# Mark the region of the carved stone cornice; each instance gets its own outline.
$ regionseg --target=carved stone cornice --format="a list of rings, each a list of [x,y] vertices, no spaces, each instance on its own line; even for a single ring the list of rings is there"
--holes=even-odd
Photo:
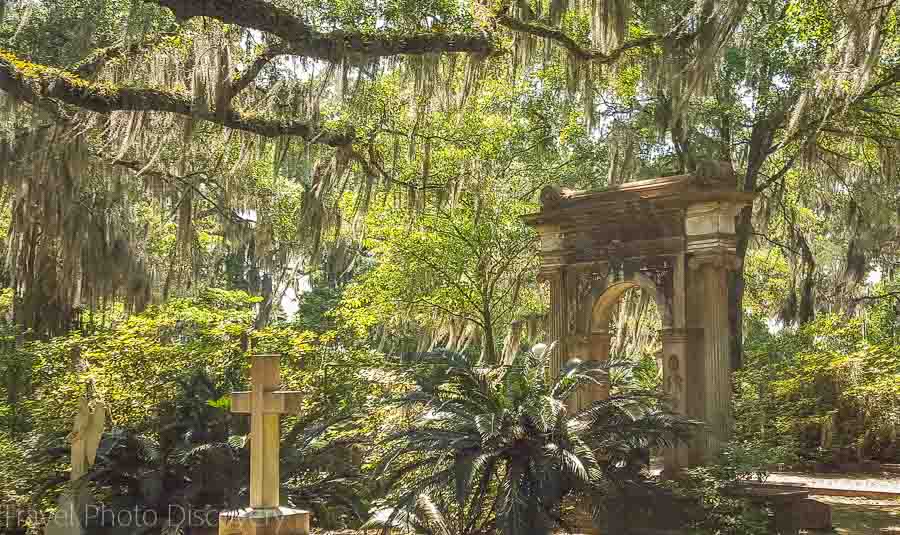
[[[663,257],[664,258],[651,259],[645,260],[638,270],[645,276],[652,280],[658,289],[662,290],[667,297],[671,295],[672,283],[674,275],[674,260],[669,258]]]

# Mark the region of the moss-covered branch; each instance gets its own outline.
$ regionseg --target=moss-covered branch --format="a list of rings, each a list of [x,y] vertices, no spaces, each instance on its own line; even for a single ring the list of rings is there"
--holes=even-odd
[[[56,101],[79,108],[101,113],[109,113],[115,111],[151,111],[166,112],[205,120],[230,128],[254,133],[267,137],[296,136],[309,141],[335,146],[344,146],[353,142],[353,132],[324,130],[307,121],[270,119],[253,117],[231,110],[215,110],[197,109],[189,97],[181,93],[147,88],[117,87],[110,84],[88,81],[68,71],[27,62],[0,48],[0,89],[18,99],[38,106],[47,107],[48,102]]]
[[[394,32],[351,32],[343,31],[319,32],[306,23],[301,17],[264,0],[144,0],[170,9],[180,18],[186,19],[199,16],[209,17],[231,24],[264,31],[281,38],[286,43],[281,53],[333,61],[345,59],[438,53],[465,53],[489,55],[501,52],[499,42],[494,36],[484,33],[446,33],[434,32],[406,34]],[[678,31],[662,35],[652,35],[627,41],[620,46],[607,52],[583,46],[560,29],[535,22],[527,22],[508,15],[502,8],[495,16],[495,21],[500,25],[514,31],[548,39],[567,50],[572,55],[582,60],[608,64],[616,62],[626,52],[633,49],[650,47],[667,41],[673,42],[693,39],[696,34]]]
[[[228,88],[228,101],[245,89],[254,81],[265,66],[278,56],[284,54],[285,50],[284,42],[279,42],[268,45],[257,54],[249,65],[241,72],[233,77]]]
[[[652,35],[626,41],[620,46],[605,53],[599,50],[585,47],[560,29],[535,22],[526,22],[508,15],[500,14],[496,19],[498,23],[514,31],[548,39],[563,47],[571,54],[581,60],[604,64],[610,64],[618,61],[625,52],[634,49],[650,47],[668,41],[687,41],[694,38],[697,34],[691,33],[673,33],[662,35]]]
[[[311,27],[300,17],[269,2],[261,0],[143,0],[171,9],[177,17],[184,19],[200,16],[213,18],[229,24],[264,31],[281,38],[289,45],[286,53],[331,61],[344,59],[381,57],[399,55],[419,55],[429,53],[468,53],[489,55],[499,51],[499,44],[488,35],[477,33],[444,33],[426,32],[407,34],[391,32],[348,32],[344,31],[320,32]]]

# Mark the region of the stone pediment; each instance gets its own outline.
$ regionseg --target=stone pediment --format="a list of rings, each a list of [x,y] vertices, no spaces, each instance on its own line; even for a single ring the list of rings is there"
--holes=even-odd
[[[625,183],[614,187],[598,190],[585,191],[562,189],[556,186],[548,186],[543,189],[540,196],[542,208],[540,213],[525,216],[527,222],[547,222],[554,218],[564,219],[575,216],[582,211],[594,211],[600,208],[614,212],[624,211],[639,204],[662,209],[671,208],[683,208],[690,204],[699,202],[720,200],[724,201],[747,202],[753,200],[754,194],[739,191],[735,183],[733,172],[729,178],[718,175],[694,173]]]
[[[552,238],[543,251],[554,250],[569,257],[574,261],[585,261],[602,256],[610,243],[620,242],[627,256],[676,253],[684,249],[685,223],[689,207],[714,206],[719,203],[734,206],[743,206],[752,202],[754,194],[738,191],[734,173],[729,164],[718,162],[701,162],[696,173],[631,182],[602,190],[586,191],[567,190],[554,186],[546,186],[541,193],[541,212],[524,216],[525,223],[537,227],[539,234]]]

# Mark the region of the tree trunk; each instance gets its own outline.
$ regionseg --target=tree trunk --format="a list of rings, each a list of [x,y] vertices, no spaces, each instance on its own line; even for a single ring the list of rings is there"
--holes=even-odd
[[[484,324],[484,334],[482,342],[482,349],[484,357],[484,361],[483,364],[494,365],[497,363],[495,343],[495,336],[493,331],[492,318],[492,312],[489,305],[485,304],[482,311],[482,316]]]
[[[728,287],[728,313],[731,337],[731,361],[733,370],[740,369],[743,361],[743,310],[742,306],[745,287],[744,270],[744,263],[752,234],[752,206],[743,208],[737,219],[736,232],[736,255],[740,263],[740,268],[729,275]],[[762,117],[754,124],[751,131],[747,170],[741,189],[745,192],[756,192],[759,173],[769,154],[774,122],[771,117]]]

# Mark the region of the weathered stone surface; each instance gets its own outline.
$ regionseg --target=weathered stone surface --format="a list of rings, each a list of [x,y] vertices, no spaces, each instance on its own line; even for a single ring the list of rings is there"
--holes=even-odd
[[[223,512],[219,517],[219,535],[308,535],[310,531],[310,514],[306,511],[282,507],[271,509],[247,509]]]
[[[799,501],[792,505],[792,515],[794,519],[793,524],[802,529],[831,530],[832,528],[831,508],[828,504],[807,498]]]
[[[548,344],[555,343],[549,371],[554,374],[570,359],[604,362],[608,359],[611,315],[624,293],[638,288],[656,301],[663,329],[662,343],[663,379],[669,401],[678,413],[707,423],[709,431],[689,444],[665,451],[667,474],[711,460],[732,433],[730,329],[728,313],[728,281],[732,271],[740,267],[736,256],[735,215],[753,202],[754,193],[740,191],[730,162],[705,162],[692,174],[630,182],[600,191],[570,191],[548,185],[541,193],[541,212],[523,217],[540,235],[541,280],[548,284],[551,306],[548,318]],[[594,391],[578,393],[574,410],[608,395],[601,384]]]
[[[279,508],[280,502],[280,478],[279,474],[280,444],[279,414],[297,412],[301,398],[300,392],[280,391],[280,355],[256,355],[252,357],[251,372],[252,391],[246,392],[236,392],[232,394],[232,412],[251,414],[250,453],[250,508],[266,510]]]
[[[69,436],[71,443],[71,467],[70,480],[75,481],[84,476],[93,465],[95,460],[97,451],[102,437],[106,419],[106,407],[100,400],[92,400],[84,397],[80,400],[79,409],[74,422],[73,429]]]
[[[219,535],[308,535],[310,528],[310,516],[308,512],[280,506],[280,486],[279,463],[280,439],[279,415],[286,412],[297,412],[301,393],[280,390],[280,355],[254,355],[251,366],[251,391],[232,393],[232,412],[251,414],[251,431],[250,508],[219,513]]]

